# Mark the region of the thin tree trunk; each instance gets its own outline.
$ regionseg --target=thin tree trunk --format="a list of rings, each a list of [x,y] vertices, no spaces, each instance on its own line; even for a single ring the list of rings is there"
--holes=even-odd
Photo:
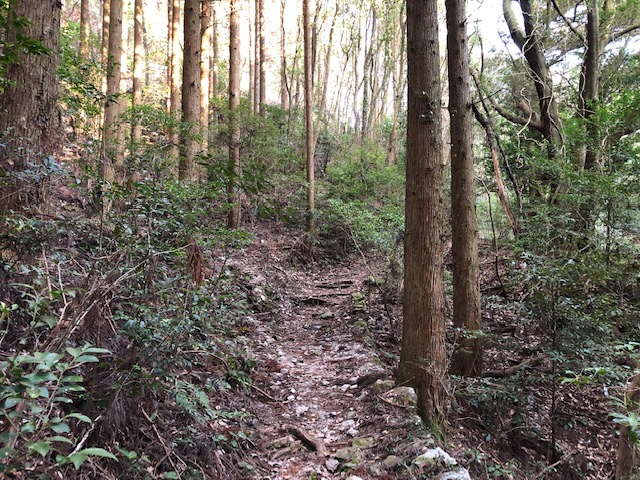
[[[307,232],[309,236],[311,242],[315,232],[315,169],[313,139],[313,125],[312,118],[313,106],[312,59],[311,30],[309,8],[309,0],[303,0],[303,20],[304,42],[304,87],[305,109],[305,155],[307,174]]]
[[[134,109],[134,114],[132,122],[132,145],[135,150],[136,144],[140,141],[142,128],[136,118],[137,115],[135,109],[141,105],[142,101],[143,69],[143,47],[142,43],[143,31],[143,0],[135,0],[134,5],[134,51],[133,82],[132,105]]]
[[[106,70],[108,65],[109,45],[110,13],[110,0],[102,0],[103,9],[102,10],[102,33],[101,56],[101,61]],[[106,90],[106,80],[103,86],[103,92],[107,91]]]
[[[120,64],[122,56],[122,0],[110,0],[109,14],[108,52],[107,59],[106,102],[104,118],[103,153],[102,178],[108,182],[116,181],[115,165],[118,164],[117,153],[118,130],[117,119],[120,111],[119,104],[119,89],[121,77],[121,71]]]
[[[416,388],[418,399],[418,411],[425,423],[437,437],[444,433],[446,414],[446,367],[443,262],[443,172],[440,104],[441,100],[440,69],[437,0],[407,0],[408,84],[406,203],[406,216],[404,270],[403,333],[397,382],[410,384]]]
[[[392,84],[393,86],[393,112],[392,125],[389,140],[387,162],[388,166],[396,165],[398,157],[398,122],[400,114],[401,100],[404,95],[404,70],[405,32],[404,22],[401,21],[401,33],[399,42],[394,41],[394,56],[396,63],[393,68]]]
[[[218,65],[219,54],[218,33],[218,29],[216,11],[216,2],[214,1],[211,6],[212,26],[211,36],[212,48],[212,54],[210,60],[210,73],[211,77],[210,84],[210,98],[217,99],[218,95],[219,72]]]
[[[89,0],[81,0],[80,29],[80,48],[79,52],[80,56],[83,60],[88,60],[90,55],[89,46],[90,18],[90,7]]]
[[[449,95],[449,107],[451,126],[451,206],[453,273],[453,322],[458,336],[451,362],[450,372],[456,375],[476,377],[482,375],[482,345],[478,334],[481,324],[481,315],[475,184],[474,171],[472,109],[466,25],[466,0],[446,0]]]
[[[256,95],[257,89],[256,90],[257,74],[256,64],[257,58],[257,47],[254,47],[256,33],[255,32],[255,11],[257,8],[256,2],[259,0],[253,0],[254,4],[254,9],[253,16],[251,10],[252,0],[248,0],[248,23],[249,33],[248,37],[249,51],[248,59],[249,57],[249,104],[250,108],[253,113],[257,113],[257,99]]]
[[[281,25],[280,32],[280,104],[282,110],[284,111],[288,109],[289,103],[289,98],[287,82],[286,67],[286,58],[285,43],[286,37],[285,24],[285,20],[284,16],[286,4],[286,0],[281,0],[280,15],[280,21]]]
[[[200,64],[201,42],[201,24],[200,19],[201,11],[200,0],[185,0],[184,9],[184,48],[182,94],[182,121],[188,125],[184,127],[184,133],[181,140],[182,149],[179,167],[179,176],[180,180],[192,181],[196,180],[195,158],[200,149],[202,142],[197,138],[200,134]]]
[[[202,136],[202,141],[201,150],[208,150],[209,126],[210,74],[211,38],[212,34],[211,13],[211,4],[209,0],[206,0],[201,3],[201,48],[200,74],[200,128]]]
[[[166,113],[169,115],[171,111],[171,96],[172,74],[173,43],[173,18],[172,20],[173,12],[173,6],[171,1],[167,1],[167,80],[167,89],[168,93],[166,99]]]
[[[172,75],[170,89],[170,113],[173,122],[177,122],[181,118],[180,103],[180,96],[181,74],[180,66],[182,54],[180,43],[180,0],[172,0],[172,46],[171,69]],[[176,173],[179,157],[179,129],[177,125],[173,125],[169,136],[170,144],[168,151],[168,157],[170,161],[172,170]]]
[[[265,0],[258,0],[259,4],[258,18],[259,20],[259,51],[260,55],[259,68],[259,114],[264,117],[266,114],[266,81],[265,58],[265,43],[264,20],[264,4]]]
[[[260,104],[260,61],[261,63],[260,54],[260,0],[254,0],[254,35],[253,39],[254,45],[254,73],[253,96],[253,113],[257,115],[260,110],[259,102]]]
[[[474,104],[473,112],[476,119],[485,131],[487,142],[490,149],[494,171],[497,193],[501,203],[502,208],[510,224],[513,234],[517,237],[519,229],[515,215],[514,215],[507,197],[506,191],[500,167],[498,154],[495,142],[493,130],[489,122]]]
[[[229,163],[228,167],[229,177],[227,184],[227,194],[228,202],[231,206],[228,217],[227,224],[228,228],[233,229],[240,228],[240,199],[238,187],[238,183],[241,173],[240,142],[240,130],[238,120],[238,109],[240,98],[240,43],[237,4],[237,0],[230,0],[230,12],[229,33],[230,37],[229,50],[229,110],[230,114],[229,123]]]

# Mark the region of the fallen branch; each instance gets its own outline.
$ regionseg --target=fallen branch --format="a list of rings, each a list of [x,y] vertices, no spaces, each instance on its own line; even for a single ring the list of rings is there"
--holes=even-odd
[[[510,376],[516,374],[519,370],[530,367],[534,367],[542,363],[545,359],[549,358],[549,354],[540,354],[540,355],[527,359],[522,362],[521,363],[505,369],[499,370],[490,370],[483,372],[483,377],[488,378],[502,378]]]
[[[312,450],[317,452],[321,457],[326,457],[328,454],[326,447],[323,441],[311,435],[307,432],[301,428],[294,425],[285,425],[284,430],[291,434],[295,437],[299,439],[306,447]]]

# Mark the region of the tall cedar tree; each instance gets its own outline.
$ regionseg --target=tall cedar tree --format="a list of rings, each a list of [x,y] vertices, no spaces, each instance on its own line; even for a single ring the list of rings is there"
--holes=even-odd
[[[19,43],[19,37],[23,36],[39,40],[49,52],[40,54],[22,54],[19,61],[8,65],[6,69],[4,89],[0,97],[0,142],[6,145],[0,151],[0,200],[0,212],[28,206],[35,200],[31,194],[36,192],[28,189],[26,183],[12,176],[16,173],[20,173],[27,168],[27,162],[40,163],[42,156],[55,154],[58,142],[59,113],[57,109],[58,83],[56,74],[58,65],[59,37],[61,3],[57,0],[38,1],[30,0],[18,1],[9,12],[4,33],[5,46]],[[22,28],[17,25],[22,22],[13,21],[20,17],[28,18],[31,23]],[[11,139],[4,137],[5,132],[11,128]]]
[[[121,76],[122,38],[122,0],[110,0],[108,42],[106,72],[106,102],[104,115],[103,154],[102,176],[105,181],[112,182],[122,174],[116,171],[123,161],[120,157],[119,139],[117,118],[120,112],[119,103],[121,99],[119,95]]]
[[[472,106],[470,88],[470,75],[468,57],[465,0],[446,0],[449,96],[449,108],[451,123],[451,187],[453,278],[453,314],[454,326],[459,333],[456,346],[451,363],[451,373],[466,376],[480,376],[482,372],[482,351],[480,339],[475,333],[480,329],[481,314],[477,231],[476,198],[474,175],[472,116]]]
[[[311,240],[314,234],[315,226],[315,179],[314,170],[315,164],[314,160],[313,131],[313,123],[312,119],[313,105],[313,84],[311,30],[309,8],[309,0],[303,0],[303,19],[304,41],[304,87],[305,109],[305,134],[306,138],[305,147],[305,155],[307,170],[307,232]]]
[[[229,50],[229,84],[228,88],[229,106],[229,155],[227,191],[228,201],[231,207],[229,212],[227,224],[228,228],[235,229],[240,227],[240,200],[237,185],[241,172],[240,145],[240,130],[238,118],[238,109],[240,98],[240,55],[239,50],[240,44],[237,0],[230,0],[230,7],[229,33],[230,37]]]
[[[182,52],[179,33],[180,25],[180,0],[172,0],[172,31],[171,36],[172,42],[170,63],[171,63],[170,102],[170,114],[174,121],[180,119],[180,67]],[[169,157],[172,162],[174,170],[178,163],[179,153],[179,135],[177,126],[174,125],[171,130],[170,135]]]
[[[443,271],[443,176],[440,66],[437,0],[407,0],[408,97],[406,167],[405,243],[404,266],[403,332],[398,381],[414,386],[417,392],[419,414],[434,433],[441,434],[444,430],[446,414],[446,366]]]
[[[179,167],[179,176],[180,180],[194,181],[196,177],[195,159],[201,147],[201,142],[198,138],[200,131],[200,64],[201,38],[201,11],[200,0],[185,0],[184,7],[184,42],[183,65],[182,94],[182,121],[189,126],[185,129],[181,139],[181,153]]]

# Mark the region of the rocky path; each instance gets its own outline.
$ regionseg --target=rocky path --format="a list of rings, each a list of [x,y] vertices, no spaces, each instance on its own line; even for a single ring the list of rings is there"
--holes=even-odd
[[[384,366],[370,331],[366,305],[365,284],[369,271],[362,262],[331,269],[301,266],[297,269],[274,267],[274,257],[265,258],[253,273],[254,282],[253,296],[268,299],[270,289],[280,292],[267,313],[256,322],[252,348],[259,366],[255,379],[255,400],[250,407],[257,420],[255,427],[260,439],[259,452],[264,469],[257,478],[273,480],[297,479],[438,478],[441,467],[436,467],[434,476],[413,477],[427,467],[415,459],[433,446],[433,441],[422,426],[412,407],[412,390],[406,387],[393,388],[390,369]],[[431,454],[436,460],[428,460],[430,469],[443,454],[451,465],[456,462],[441,451]]]

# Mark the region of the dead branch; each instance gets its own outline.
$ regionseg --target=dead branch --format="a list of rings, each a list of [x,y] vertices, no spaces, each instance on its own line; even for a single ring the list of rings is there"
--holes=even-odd
[[[504,378],[515,374],[519,371],[524,368],[534,367],[539,365],[550,356],[548,354],[541,354],[525,360],[519,364],[513,366],[505,369],[499,370],[490,370],[483,372],[483,377],[488,378]]]
[[[284,430],[291,434],[295,437],[299,439],[306,447],[312,450],[317,452],[320,456],[325,457],[329,454],[323,441],[311,435],[300,427],[293,425],[285,425]]]

